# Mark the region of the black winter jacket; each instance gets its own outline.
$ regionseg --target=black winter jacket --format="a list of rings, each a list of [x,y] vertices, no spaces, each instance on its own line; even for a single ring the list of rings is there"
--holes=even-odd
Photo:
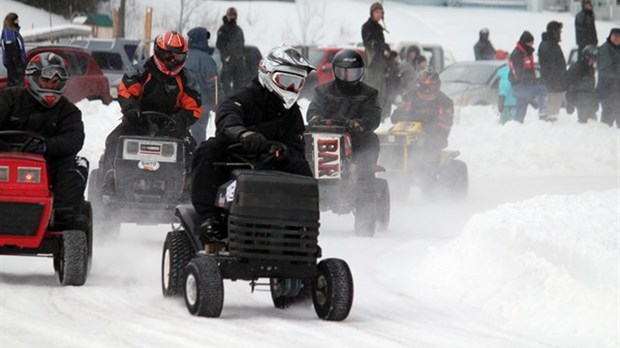
[[[283,142],[288,148],[288,156],[300,159],[305,159],[305,146],[303,135],[305,128],[302,116],[298,105],[294,104],[289,110],[285,109],[280,99],[261,85],[255,77],[249,87],[245,87],[221,103],[216,114],[216,137],[225,144],[231,144],[239,142],[241,134],[249,130],[260,132],[269,140]]]
[[[576,42],[579,47],[584,47],[591,44],[593,45],[597,45],[598,41],[596,29],[595,24],[595,17],[593,11],[588,11],[582,10],[576,15],[575,20],[575,24]]]
[[[85,136],[81,112],[76,106],[63,96],[54,107],[49,108],[42,106],[24,87],[12,87],[0,91],[0,130],[17,130],[34,132],[46,138],[47,142],[47,151],[44,157],[49,160],[70,156],[75,156],[83,147]]]
[[[238,62],[240,60],[244,58],[244,34],[242,29],[234,22],[229,22],[225,15],[223,18],[223,25],[218,29],[216,42],[216,46],[219,50],[222,63],[226,64],[232,61]]]
[[[599,92],[602,97],[613,96],[617,98],[620,92],[620,45],[613,45],[609,37],[607,40],[599,49],[597,59],[597,65],[599,81],[598,88]]]
[[[362,82],[353,86],[345,85],[335,80],[316,88],[315,95],[310,105],[306,116],[308,120],[314,117],[321,119],[339,118],[354,119],[358,120],[363,128],[363,133],[372,133],[379,125],[381,121],[381,110],[378,104],[378,91]]]
[[[518,42],[516,47],[512,52],[509,58],[510,78],[511,83],[517,85],[532,85],[536,83],[536,77],[534,57],[533,56],[534,48]]]
[[[369,59],[369,66],[376,67],[374,66],[382,67],[385,63],[386,59],[383,52],[388,49],[388,47],[385,42],[385,38],[383,33],[384,29],[379,23],[370,18],[362,25],[362,38],[364,47]]]
[[[485,40],[481,38],[476,43],[474,47],[475,60],[494,60],[495,58],[496,51],[491,43],[488,39]]]
[[[555,36],[546,32],[542,34],[542,40],[539,46],[538,51],[541,78],[548,88],[550,92],[563,92],[567,90],[566,83],[566,62],[564,55]]]
[[[583,101],[592,99],[595,95],[595,78],[594,67],[589,65],[583,61],[579,61],[573,64],[572,64],[567,73],[567,85],[568,91],[566,97],[567,101],[576,105],[578,105]]]

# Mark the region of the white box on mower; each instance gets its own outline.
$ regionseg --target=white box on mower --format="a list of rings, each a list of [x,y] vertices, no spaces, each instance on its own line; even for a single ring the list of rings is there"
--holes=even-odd
[[[174,142],[133,139],[125,139],[123,146],[123,160],[135,160],[147,163],[148,162],[155,162],[176,163],[177,159],[178,143]]]

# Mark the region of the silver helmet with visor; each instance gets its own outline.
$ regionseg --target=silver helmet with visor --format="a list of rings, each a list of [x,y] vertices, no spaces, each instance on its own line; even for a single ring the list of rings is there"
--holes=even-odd
[[[357,51],[350,49],[342,49],[334,57],[332,64],[334,75],[337,81],[348,84],[356,84],[361,80],[364,75],[364,61],[362,56]]]
[[[273,49],[259,62],[258,79],[261,85],[273,93],[282,101],[284,108],[289,109],[295,104],[304,85],[307,76],[309,72],[315,69],[301,54],[299,51],[292,47],[283,45]]]
[[[31,58],[26,67],[25,72],[25,86],[32,96],[44,106],[50,108],[58,103],[66,86],[69,76],[67,65],[62,57],[52,52],[46,52],[38,54]]]

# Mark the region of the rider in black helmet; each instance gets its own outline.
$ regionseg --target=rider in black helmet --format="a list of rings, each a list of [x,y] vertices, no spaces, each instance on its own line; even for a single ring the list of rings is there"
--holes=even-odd
[[[361,81],[364,74],[364,59],[357,51],[349,49],[343,49],[336,54],[333,61],[333,69],[335,80],[316,88],[315,96],[308,109],[307,118],[309,124],[324,119],[334,119],[338,118],[345,119],[351,134],[353,150],[353,160],[356,167],[357,180],[373,180],[379,152],[379,141],[377,136],[374,132],[381,122],[381,109],[378,104],[378,91]],[[373,185],[364,185],[370,187]]]
[[[56,228],[76,228],[73,224],[82,212],[83,193],[85,189],[88,172],[88,162],[84,158],[76,157],[83,147],[85,135],[81,111],[71,102],[62,95],[69,79],[68,67],[64,58],[52,52],[44,52],[36,55],[29,60],[25,71],[24,86],[17,86],[0,90],[0,131],[29,131],[43,136],[45,141],[31,143],[24,151],[42,155],[46,159],[51,187],[54,194],[54,223]],[[5,150],[0,143],[0,151]]]

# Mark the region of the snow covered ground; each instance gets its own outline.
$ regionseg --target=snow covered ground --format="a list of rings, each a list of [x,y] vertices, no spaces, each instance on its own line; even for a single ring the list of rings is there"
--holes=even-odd
[[[599,124],[578,125],[575,116],[562,114],[556,124],[540,123],[531,109],[524,124],[497,125],[495,111],[489,107],[464,108],[450,138],[450,148],[459,149],[470,170],[470,194],[465,202],[425,202],[415,190],[405,202],[394,203],[390,229],[371,238],[354,237],[352,217],[323,214],[320,240],[325,257],[339,257],[349,262],[355,281],[355,299],[350,317],[341,323],[319,321],[310,305],[282,311],[273,308],[268,291],[251,294],[247,282],[225,282],[225,306],[220,319],[204,319],[190,316],[181,300],[162,298],[159,282],[161,249],[168,226],[140,226],[125,224],[119,240],[96,240],[92,273],[84,287],[59,287],[49,258],[0,257],[0,347],[133,347],[256,346],[425,347],[619,347],[619,321],[620,141],[618,131]],[[408,28],[452,49],[458,59],[469,59],[480,23],[470,24],[471,18],[485,18],[496,47],[510,47],[524,27],[542,28],[549,19],[562,18],[566,45],[573,45],[571,17],[553,13],[536,14],[497,10],[412,7],[385,1],[388,24],[394,36]],[[95,167],[106,137],[121,116],[118,104],[83,101],[77,104],[83,113],[87,131],[86,145],[83,152]],[[287,21],[274,21],[293,8],[288,4],[260,2],[251,5],[257,31],[246,27],[246,39],[267,47],[279,43]],[[367,17],[367,2],[331,1],[327,6],[332,19],[347,9],[347,19],[329,20],[323,30],[341,33],[341,23],[348,23],[351,35],[342,42],[357,38],[359,26]],[[612,24],[599,24],[599,40],[603,40]],[[233,2],[205,2],[223,9]],[[2,0],[2,11],[7,12],[12,1]],[[247,2],[234,2],[243,15]],[[165,1],[149,1],[155,6],[164,7]]]

